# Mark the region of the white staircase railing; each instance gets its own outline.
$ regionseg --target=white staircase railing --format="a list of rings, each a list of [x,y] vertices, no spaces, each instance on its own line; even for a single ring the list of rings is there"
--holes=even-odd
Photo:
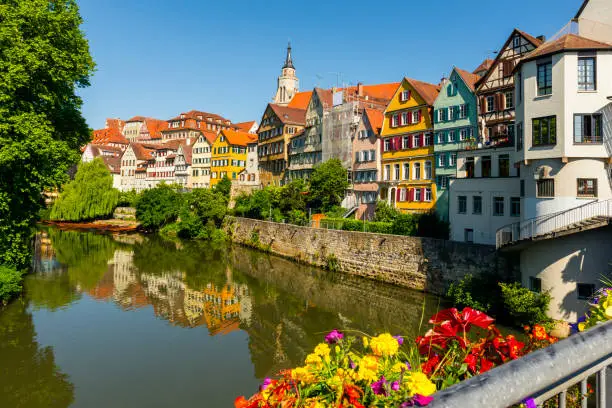
[[[497,230],[496,235],[496,245],[498,249],[507,245],[560,231],[564,229],[598,217],[608,218],[612,218],[612,200],[606,200],[604,201],[595,201],[567,210],[507,225]]]

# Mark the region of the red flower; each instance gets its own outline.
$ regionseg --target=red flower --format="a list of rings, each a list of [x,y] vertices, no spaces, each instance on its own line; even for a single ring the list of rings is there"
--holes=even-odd
[[[439,325],[428,331],[425,335],[417,337],[416,341],[419,349],[419,353],[423,355],[432,355],[432,346],[437,346],[442,349],[446,348],[447,345],[450,340],[457,340],[462,348],[466,348],[466,343],[464,339],[457,336],[458,327],[453,325],[448,321],[444,321]]]
[[[476,367],[478,360],[478,358],[476,354],[468,354],[463,362],[467,364],[468,368],[471,372],[475,374],[477,371],[477,367]]]
[[[468,332],[472,325],[485,329],[489,327],[495,320],[482,312],[468,307],[465,307],[460,314],[456,308],[452,308],[441,311],[436,314],[430,319],[429,323],[434,324],[440,324],[448,320],[454,327],[461,328],[464,332]]]
[[[234,403],[234,407],[237,408],[255,408],[259,407],[259,402],[262,400],[260,395],[258,394],[257,394],[247,401],[244,396],[241,396],[235,399]]]
[[[437,355],[432,355],[426,362],[422,363],[421,367],[422,371],[425,375],[430,376],[433,372],[437,366],[440,361],[440,357]]]
[[[485,358],[481,358],[480,363],[480,372],[478,373],[483,373],[487,371],[488,371],[494,367],[494,363],[491,361]]]
[[[363,391],[359,388],[353,385],[347,384],[344,387],[343,400],[346,399],[353,407],[358,408],[367,408],[358,401],[363,396]]]

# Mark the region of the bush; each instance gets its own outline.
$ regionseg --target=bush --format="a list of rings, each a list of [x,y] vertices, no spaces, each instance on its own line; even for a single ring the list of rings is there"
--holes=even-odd
[[[138,201],[136,208],[136,217],[143,227],[149,230],[158,230],[168,224],[175,222],[181,209],[182,199],[181,195],[173,188],[164,184],[162,184],[156,188],[145,190]]]
[[[551,320],[546,314],[551,300],[550,293],[535,293],[526,288],[522,287],[520,283],[516,282],[514,283],[499,283],[501,290],[501,294],[505,311],[514,321],[514,323],[520,326],[528,324],[544,323]]]
[[[22,274],[16,270],[12,268],[5,266],[0,266],[0,304],[7,304],[9,300],[20,293],[22,289],[21,282],[22,284]]]
[[[213,188],[213,191],[220,194],[226,198],[228,200],[229,200],[231,191],[231,180],[226,176],[224,176],[220,182],[216,184]]]
[[[392,224],[392,228],[391,229],[393,234],[398,235],[412,236],[416,235],[417,229],[417,219],[414,215],[410,214],[399,214],[395,219]]]
[[[293,209],[295,210],[292,210],[288,213],[287,222],[291,224],[301,226],[305,226],[309,224],[308,216],[304,211]]]
[[[119,193],[118,204],[119,207],[131,207],[135,208],[137,205],[138,200],[140,196],[141,195],[134,190],[130,190],[132,191],[121,192]]]
[[[308,199],[310,207],[326,213],[333,208],[340,205],[345,195],[346,190],[349,185],[347,177],[347,171],[342,165],[340,159],[331,159],[327,161],[317,165],[311,175],[309,180],[310,186]]]
[[[118,190],[114,189],[112,177],[101,158],[97,158],[88,163],[81,163],[78,167],[74,180],[64,185],[64,190],[54,204],[51,211],[51,219],[55,220],[72,221],[92,220],[98,218],[105,218],[110,217],[117,206],[119,195]]]
[[[392,207],[385,201],[378,201],[376,205],[374,221],[379,222],[393,222],[401,213],[396,209]]]
[[[329,210],[325,212],[326,218],[339,219],[343,219],[344,215],[347,211],[347,210],[340,206],[334,206],[329,209]]]
[[[459,308],[468,307],[485,312],[490,312],[492,308],[491,300],[496,297],[491,295],[495,293],[499,290],[496,280],[492,282],[493,287],[491,292],[491,287],[490,280],[480,276],[475,278],[471,275],[466,275],[462,280],[456,283],[451,283],[446,295],[451,301],[454,306]]]

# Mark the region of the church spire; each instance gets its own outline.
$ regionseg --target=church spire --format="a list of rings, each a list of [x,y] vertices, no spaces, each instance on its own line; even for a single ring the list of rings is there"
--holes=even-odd
[[[291,53],[292,47],[291,49],[291,44],[290,42],[288,43],[286,59],[283,69],[288,68],[290,68],[295,69],[294,65],[293,65]]]

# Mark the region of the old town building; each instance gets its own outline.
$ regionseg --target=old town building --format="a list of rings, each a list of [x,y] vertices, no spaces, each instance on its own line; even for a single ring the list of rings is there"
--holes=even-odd
[[[217,135],[215,132],[208,131],[204,130],[193,145],[192,152],[191,179],[190,186],[192,188],[206,188],[210,187],[210,175],[211,167],[212,147]]]
[[[230,130],[222,130],[214,141],[211,162],[211,172],[210,185],[214,186],[226,176],[231,180],[236,180],[240,172],[246,167],[247,151],[247,146],[249,143],[257,140],[257,136],[252,134]]]

